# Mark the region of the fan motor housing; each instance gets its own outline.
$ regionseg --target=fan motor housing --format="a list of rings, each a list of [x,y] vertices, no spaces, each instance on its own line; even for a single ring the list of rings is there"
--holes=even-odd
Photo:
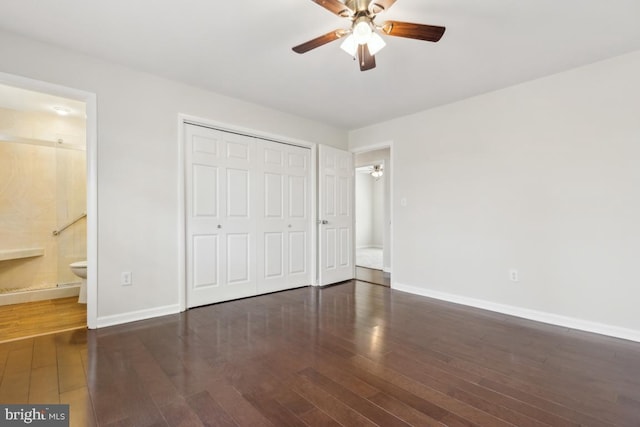
[[[346,6],[357,13],[364,12],[368,12],[369,10],[369,5],[371,4],[372,0],[346,0],[345,3]]]

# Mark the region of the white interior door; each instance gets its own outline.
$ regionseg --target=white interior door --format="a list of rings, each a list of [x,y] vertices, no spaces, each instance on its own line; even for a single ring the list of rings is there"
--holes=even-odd
[[[258,293],[272,292],[311,284],[310,251],[310,197],[309,193],[310,171],[310,149],[266,141],[262,141],[258,146],[258,184],[262,187],[258,197],[258,233],[257,254]]]
[[[193,125],[185,125],[186,193],[186,205],[187,307],[194,307],[256,294],[255,260],[256,228],[256,218],[252,212],[256,174],[254,168],[256,147],[252,138],[223,132]]]
[[[320,145],[318,152],[319,159],[318,180],[319,199],[318,203],[319,251],[318,257],[319,265],[319,285],[325,285],[351,279],[355,276],[354,255],[354,170],[352,153],[331,147]]]

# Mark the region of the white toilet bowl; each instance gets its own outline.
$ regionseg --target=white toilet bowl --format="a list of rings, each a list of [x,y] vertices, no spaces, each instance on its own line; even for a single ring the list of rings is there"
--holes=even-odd
[[[86,295],[87,281],[86,282],[87,274],[87,260],[83,261],[80,261],[72,263],[69,266],[72,272],[77,276],[81,278],[81,284],[79,296],[78,303],[85,303],[86,305],[87,299]]]

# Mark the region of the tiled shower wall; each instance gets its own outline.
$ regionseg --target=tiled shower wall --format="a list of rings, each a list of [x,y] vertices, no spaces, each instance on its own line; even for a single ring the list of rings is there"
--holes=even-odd
[[[42,248],[45,255],[28,258],[0,261],[0,289],[20,289],[30,287],[47,287],[78,280],[66,267],[69,263],[86,257],[86,219],[81,220],[58,236],[53,236],[53,231],[86,211],[85,121],[77,118],[61,117],[53,114],[24,112],[0,108],[0,252],[23,249]]]

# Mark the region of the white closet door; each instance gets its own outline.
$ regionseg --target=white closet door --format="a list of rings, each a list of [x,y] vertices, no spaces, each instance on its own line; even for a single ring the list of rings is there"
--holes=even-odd
[[[260,184],[258,200],[258,228],[257,259],[258,293],[265,293],[311,284],[310,253],[310,149],[265,141],[258,143],[258,180]]]
[[[319,166],[318,170],[319,202],[318,206],[319,212],[319,285],[325,285],[351,279],[355,276],[354,251],[354,178],[353,155],[349,152],[326,146],[319,145]]]
[[[252,138],[191,125],[185,125],[186,190],[187,240],[186,250],[187,260],[187,307],[194,307],[256,294],[255,260],[256,217],[252,214],[256,174],[254,168],[256,147]]]

